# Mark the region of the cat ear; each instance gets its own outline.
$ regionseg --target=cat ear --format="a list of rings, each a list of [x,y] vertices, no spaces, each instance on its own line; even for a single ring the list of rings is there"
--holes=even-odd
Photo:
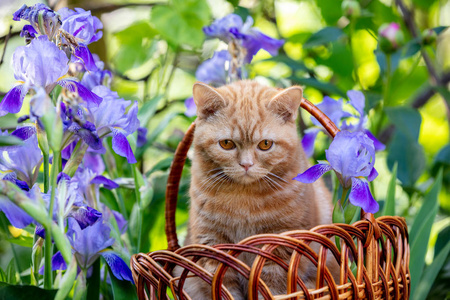
[[[302,88],[298,86],[294,86],[283,90],[274,96],[270,101],[268,105],[268,108],[281,117],[285,122],[292,121],[296,119],[303,94]]]
[[[196,82],[193,87],[193,95],[194,101],[197,107],[198,117],[202,119],[205,119],[210,116],[215,114],[217,111],[226,106],[226,102],[224,98],[212,87],[206,84],[200,82]]]

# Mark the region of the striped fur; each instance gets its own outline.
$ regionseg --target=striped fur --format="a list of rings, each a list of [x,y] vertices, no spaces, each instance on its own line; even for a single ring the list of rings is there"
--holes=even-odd
[[[311,184],[305,184],[292,180],[297,174],[306,170],[309,166],[298,137],[295,120],[302,95],[301,89],[297,87],[284,91],[261,85],[253,81],[241,81],[215,89],[199,83],[194,86],[194,99],[198,107],[198,116],[193,146],[192,177],[190,191],[190,214],[188,235],[184,244],[208,244],[237,243],[248,236],[264,233],[277,233],[298,229],[308,229],[317,225],[331,222],[331,198],[322,181]],[[267,266],[263,278],[274,294],[283,293],[286,284],[284,272],[274,266]],[[189,279],[185,288],[193,299],[210,299],[210,288],[197,279]],[[246,282],[231,273],[225,278],[225,283],[236,299],[246,299]],[[225,139],[231,140],[237,145],[234,150],[224,150],[218,142]],[[265,139],[273,141],[273,145],[267,152],[257,148],[258,143]],[[301,272],[304,279],[314,276],[305,265]],[[212,262],[205,261],[202,265],[214,273],[215,266]],[[244,161],[254,163],[247,171],[239,164]],[[252,256],[243,256],[242,260],[251,265]]]

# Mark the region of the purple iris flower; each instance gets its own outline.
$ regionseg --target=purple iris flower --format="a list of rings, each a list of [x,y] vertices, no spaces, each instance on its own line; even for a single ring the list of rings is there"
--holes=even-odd
[[[99,256],[101,251],[109,247],[114,243],[114,239],[110,237],[110,228],[101,218],[94,225],[82,229],[75,220],[69,219],[69,224],[67,234],[67,236],[72,247],[80,267],[87,268],[91,266]]]
[[[18,179],[16,173],[12,172],[10,172],[2,175],[4,176],[0,179],[3,180],[9,181],[15,184],[21,189],[25,191],[29,191],[30,189],[27,183]]]
[[[225,50],[220,51],[216,51],[213,56],[213,57],[207,60],[200,64],[196,72],[196,77],[199,81],[216,86],[220,86],[226,84],[228,72],[226,69],[226,63],[230,61],[231,58],[229,52]]]
[[[193,97],[190,97],[185,100],[185,105],[186,109],[185,114],[187,117],[192,117],[196,115],[197,108],[194,100]]]
[[[100,39],[103,33],[101,30],[104,26],[97,17],[92,16],[90,11],[86,11],[81,8],[75,8],[75,11],[65,7],[57,11],[61,16],[62,24],[61,29],[72,35],[77,41],[77,45],[72,45],[74,48],[72,54],[71,61],[74,63],[82,63],[88,71],[94,72],[99,71],[94,58],[87,45]]]
[[[101,175],[96,174],[94,171],[88,168],[83,168],[85,169],[78,168],[73,179],[75,181],[78,183],[79,189],[84,198],[87,202],[89,206],[93,207],[98,208],[99,204],[99,186],[102,184],[104,188],[110,189],[114,189],[120,187],[116,182]]]
[[[85,72],[81,81],[81,84],[86,87],[90,90],[99,85],[104,85],[109,88],[110,88],[111,79],[112,77],[112,73],[108,70],[104,70],[104,62],[100,61],[99,56],[94,54],[93,57],[95,65],[97,70],[93,71]]]
[[[246,49],[247,53],[245,59],[245,63],[250,63],[254,55],[261,49],[268,51],[272,55],[277,55],[279,48],[284,44],[284,40],[278,40],[270,37],[262,33],[257,29],[252,27],[253,23],[252,17],[248,16],[244,24],[241,17],[235,14],[229,14],[223,18],[216,20],[209,26],[202,28],[205,34],[210,37],[216,37],[228,43],[232,40],[240,42],[241,46]]]
[[[144,127],[139,127],[138,129],[137,144],[136,142],[137,147],[141,147],[145,145],[147,142],[147,137],[148,129]]]
[[[351,114],[347,112],[343,111],[343,100],[341,99],[337,100],[337,101],[327,96],[325,96],[322,102],[316,105],[317,107],[329,117],[332,122],[338,126],[342,118],[351,116]],[[314,145],[317,134],[321,131],[325,132],[325,130],[317,119],[311,116],[311,120],[315,126],[310,128],[305,131],[305,134],[302,140],[302,145],[304,150],[308,157],[312,157],[314,150]]]
[[[337,133],[328,150],[326,150],[326,157],[328,161],[322,161],[318,164],[310,168],[293,179],[305,183],[310,183],[314,182],[325,173],[331,170],[335,171],[340,182],[343,188],[347,189],[352,188],[348,198],[353,205],[362,207],[366,212],[375,213],[379,210],[379,205],[374,199],[370,191],[367,180],[371,181],[376,178],[378,174],[374,167],[375,159],[375,150],[373,142],[367,135],[360,131],[356,132],[341,131]]]
[[[120,280],[127,280],[133,282],[130,270],[125,261],[112,251],[106,249],[114,244],[114,239],[110,237],[110,227],[100,219],[93,225],[82,229],[77,222],[69,219],[69,224],[67,234],[68,239],[72,246],[74,254],[80,267],[87,269],[97,260],[100,255],[104,257],[116,278]]]
[[[358,122],[354,124],[347,124],[347,120],[344,120],[341,127],[342,130],[355,131],[361,131],[365,132],[370,139],[374,142],[375,151],[382,151],[385,149],[385,145],[378,140],[369,130],[365,128],[367,121],[367,117],[364,112],[365,104],[365,97],[363,93],[359,91],[351,90],[347,92],[348,99],[350,99],[349,104],[354,107],[357,112],[358,112],[359,116],[355,116],[358,120]]]
[[[26,126],[15,130],[11,135],[19,138],[23,140],[23,144],[18,146],[0,147],[0,170],[6,172],[14,172],[18,179],[26,183],[28,187],[32,187],[36,181],[40,165],[42,162],[42,154],[38,145],[37,136],[36,138],[34,127]],[[1,135],[6,135],[8,134],[5,130]]]
[[[52,257],[52,271],[65,270],[67,269],[67,265],[61,253],[58,250]],[[39,274],[43,275],[44,273],[45,265],[41,265],[43,266],[39,269]]]
[[[365,126],[367,122],[367,117],[364,112],[365,102],[365,98],[363,92],[351,90],[347,92],[349,100],[350,98],[349,104],[358,112],[357,116],[343,110],[343,99],[335,100],[327,96],[325,96],[322,102],[316,105],[319,109],[327,115],[331,120],[335,124],[343,130],[352,131],[350,132],[360,131],[364,132],[374,142],[375,150],[378,151],[382,151],[385,149],[385,145],[380,142]],[[312,156],[314,152],[314,145],[317,134],[321,131],[326,132],[320,123],[315,118],[311,116],[311,120],[315,126],[307,129],[302,140],[302,145],[305,152],[308,157]],[[358,119],[357,123],[353,123],[349,124],[345,118],[353,117]]]
[[[101,30],[104,27],[100,20],[96,17],[92,15],[90,11],[86,11],[81,8],[75,8],[75,10],[72,10],[66,7],[59,9],[58,13],[61,15],[62,24],[61,28],[72,35],[78,39],[82,40],[85,45],[87,45],[98,40],[102,37],[103,33]]]
[[[10,222],[12,226],[23,229],[33,222],[33,218],[30,216],[21,208],[14,203],[8,198],[0,194],[0,211],[2,211]],[[14,175],[10,175],[2,178],[2,180],[6,180],[11,181],[9,177],[14,177]]]
[[[61,20],[60,15],[52,10],[44,4],[39,3],[29,7],[25,4],[13,14],[13,21],[20,21],[20,19],[29,21],[35,32],[48,37],[48,39],[52,40],[57,32],[62,23]],[[27,31],[31,33],[30,29]]]
[[[16,48],[13,57],[14,76],[21,84],[11,89],[5,96],[0,104],[0,117],[9,113],[18,113],[22,106],[24,97],[30,88],[45,88],[46,94],[50,93],[57,84],[61,85],[73,92],[77,91],[80,96],[87,102],[92,102],[98,105],[101,101],[101,98],[88,90],[75,80],[71,79],[62,79],[63,76],[67,74],[69,68],[67,55],[44,36],[40,36],[32,41],[29,45]]]
[[[34,28],[33,26],[29,25],[25,25],[22,30],[20,34],[21,37],[25,38],[26,44],[28,44],[32,41],[31,40],[35,38],[38,33],[37,32]]]
[[[126,136],[130,135],[138,129],[139,125],[139,121],[137,117],[138,107],[137,100],[133,103],[120,98],[117,93],[104,86],[98,86],[93,89],[93,92],[103,98],[102,102],[98,107],[92,106],[88,107],[88,112],[86,116],[87,121],[92,123],[95,127],[86,129],[92,132],[95,130],[100,138],[101,137],[112,135],[112,149],[120,156],[127,158],[128,163],[136,163],[136,160]],[[99,149],[95,144],[91,144],[87,143],[94,149]]]

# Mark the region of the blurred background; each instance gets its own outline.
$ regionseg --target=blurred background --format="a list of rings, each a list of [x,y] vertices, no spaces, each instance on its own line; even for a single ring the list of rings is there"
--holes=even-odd
[[[373,193],[382,206],[386,198],[394,164],[398,167],[395,183],[395,214],[405,217],[410,228],[417,222],[426,221],[414,219],[422,207],[438,205],[424,239],[416,240],[427,248],[423,258],[416,258],[412,253],[411,264],[417,259],[425,260],[425,265],[430,266],[441,251],[447,251],[450,238],[450,109],[450,94],[448,87],[450,76],[450,31],[445,27],[450,25],[450,0],[371,0],[349,1],[349,7],[340,0],[266,0],[262,1],[240,0],[109,1],[105,0],[56,1],[43,2],[56,11],[63,7],[81,7],[99,18],[103,24],[103,38],[89,46],[92,53],[96,53],[113,75],[111,89],[117,91],[123,99],[139,101],[141,126],[148,129],[146,145],[134,150],[140,169],[152,191],[144,199],[144,224],[141,251],[146,252],[167,247],[164,232],[164,196],[168,170],[176,147],[188,126],[196,118],[185,116],[185,99],[191,96],[196,70],[201,63],[212,56],[216,49],[227,49],[227,45],[217,39],[206,39],[201,28],[210,24],[213,20],[234,12],[242,17],[252,16],[258,29],[267,35],[286,41],[276,57],[261,49],[247,68],[248,77],[269,85],[285,87],[295,84],[304,86],[304,96],[314,103],[320,103],[326,94],[335,99],[347,99],[346,91],[354,89],[363,91],[366,97],[365,111],[368,116],[368,128],[388,148],[377,154],[376,167],[380,175],[372,185]],[[15,83],[11,59],[14,48],[25,44],[19,33],[26,21],[12,22],[12,14],[24,4],[33,5],[37,1],[0,0],[0,99]],[[29,249],[7,237],[15,232],[3,232],[0,241],[0,266],[5,269],[12,257],[12,250],[23,254],[24,260],[19,262],[24,270],[29,264]],[[436,272],[429,299],[443,299],[450,296],[450,261],[447,255]],[[379,45],[379,27],[392,22],[398,23],[405,39],[392,53],[384,53]],[[189,160],[182,181],[177,214],[180,236],[184,235],[188,213]],[[329,145],[329,140],[324,134],[318,136],[312,163],[324,157],[324,151]],[[19,115],[0,117],[0,129],[16,128]],[[132,177],[124,159],[116,156],[118,173],[124,178]],[[302,112],[299,122],[299,134],[312,125],[307,113]],[[441,169],[443,176],[435,197],[430,196],[430,187],[435,183]],[[134,200],[126,200],[126,208],[130,214],[130,226],[133,226]],[[102,190],[101,200],[113,206],[111,192]],[[134,199],[132,190],[123,191],[125,199]]]

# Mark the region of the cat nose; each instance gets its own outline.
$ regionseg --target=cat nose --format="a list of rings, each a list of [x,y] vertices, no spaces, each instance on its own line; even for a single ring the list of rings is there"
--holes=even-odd
[[[240,165],[241,166],[245,169],[246,173],[248,171],[251,166],[253,166],[253,163],[251,162],[241,162]]]

